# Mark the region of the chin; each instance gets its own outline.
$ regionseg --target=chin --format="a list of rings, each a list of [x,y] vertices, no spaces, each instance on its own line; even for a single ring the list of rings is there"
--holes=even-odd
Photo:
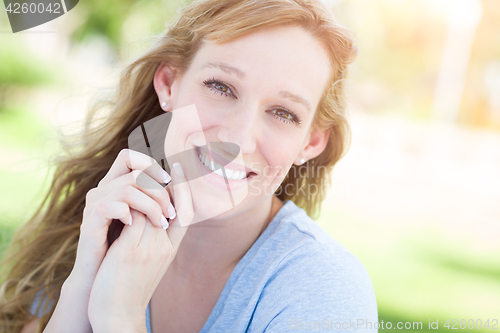
[[[193,202],[193,208],[195,213],[195,217],[192,223],[197,223],[213,219],[215,220],[227,218],[237,214],[245,205],[249,198],[248,184],[233,191],[223,190],[214,186],[206,181],[203,176],[189,181],[190,188]]]
[[[195,214],[192,224],[203,222],[209,220],[222,220],[238,214],[245,209],[247,198],[244,200],[238,200],[238,203],[233,204],[234,201],[230,200],[229,196],[212,193],[207,193],[207,191],[200,191],[192,190],[193,206]]]
[[[193,205],[196,218],[193,222],[193,224],[210,220],[215,221],[219,221],[234,217],[247,211],[258,205],[267,199],[268,199],[274,195],[274,192],[270,195],[263,195],[264,190],[262,188],[259,196],[248,194],[244,200],[234,206],[234,207],[222,202],[217,197],[203,196],[197,196],[193,195]]]

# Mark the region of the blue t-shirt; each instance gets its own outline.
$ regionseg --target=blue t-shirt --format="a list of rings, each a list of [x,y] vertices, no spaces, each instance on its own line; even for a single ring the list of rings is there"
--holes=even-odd
[[[236,266],[230,276],[215,306],[200,332],[266,332],[271,333],[307,330],[337,330],[359,332],[377,332],[378,324],[377,306],[373,287],[368,274],[361,262],[350,252],[317,225],[306,213],[291,201],[286,201],[265,230]],[[146,324],[148,332],[152,333],[149,303],[146,312]]]
[[[291,201],[286,201],[265,230],[236,266],[230,276],[215,306],[200,333],[217,332],[289,332],[295,330],[337,330],[359,332],[377,332],[378,318],[376,299],[370,278],[361,262],[350,252],[322,229],[300,208]],[[149,304],[146,313],[147,332],[151,333]]]

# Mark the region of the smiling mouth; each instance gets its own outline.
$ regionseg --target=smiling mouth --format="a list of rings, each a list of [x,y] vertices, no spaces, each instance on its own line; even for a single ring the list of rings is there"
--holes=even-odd
[[[198,148],[197,147],[196,152],[199,159],[202,164],[217,175],[222,178],[226,178],[229,180],[241,180],[252,177],[255,173],[251,171],[251,172],[246,173],[242,171],[233,170],[216,163],[208,157],[205,153]],[[223,176],[225,171],[225,177]]]

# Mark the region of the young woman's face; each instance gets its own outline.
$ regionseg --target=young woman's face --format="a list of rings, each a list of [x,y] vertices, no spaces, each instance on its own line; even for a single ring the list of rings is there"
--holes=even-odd
[[[218,219],[228,218],[251,208],[274,193],[292,165],[302,157],[309,159],[316,156],[302,156],[312,153],[304,148],[311,144],[311,125],[315,110],[322,96],[331,72],[328,55],[320,43],[305,30],[298,27],[275,27],[260,30],[224,44],[204,43],[197,53],[187,71],[173,81],[168,98],[173,113],[165,145],[165,152],[167,157],[183,151],[193,152],[184,154],[180,162],[189,181],[196,215],[195,222],[214,217]],[[221,171],[211,172],[200,159],[200,154],[206,165],[211,154],[216,169],[218,164],[224,166],[225,178]]]

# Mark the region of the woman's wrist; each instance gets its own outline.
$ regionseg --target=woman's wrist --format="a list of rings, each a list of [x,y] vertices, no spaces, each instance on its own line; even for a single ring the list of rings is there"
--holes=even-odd
[[[89,296],[92,289],[93,283],[95,279],[95,276],[86,276],[82,274],[75,268],[73,269],[63,284],[62,289],[70,289],[74,290],[76,289],[82,291],[87,292]]]
[[[62,285],[60,295],[54,313],[50,319],[44,331],[54,333],[62,332],[88,333],[92,333],[92,328],[88,316],[88,303],[90,292],[83,284],[78,284],[75,278],[75,276],[70,274],[70,275]]]
[[[61,290],[61,294],[66,299],[80,299],[85,300],[84,304],[81,304],[84,308],[89,327],[92,327],[92,332],[95,333],[102,332],[147,333],[145,311],[138,314],[132,318],[115,318],[105,315],[91,321],[87,314],[89,298],[92,290],[92,285],[86,277],[73,270],[63,284]]]
[[[119,319],[108,319],[98,323],[91,322],[93,333],[105,333],[109,332],[132,333],[148,333],[146,325],[146,319],[144,314],[144,318],[136,321]]]

